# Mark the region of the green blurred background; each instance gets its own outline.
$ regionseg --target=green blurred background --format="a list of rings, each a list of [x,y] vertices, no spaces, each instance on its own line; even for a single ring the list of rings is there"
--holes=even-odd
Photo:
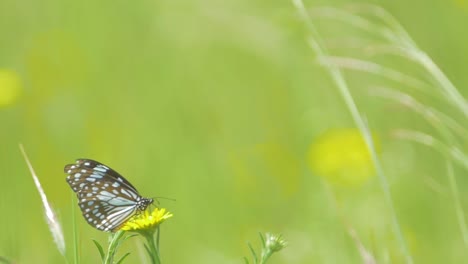
[[[72,209],[78,213],[82,263],[99,263],[98,253],[90,239],[107,242],[107,235],[88,226],[71,200],[73,194],[65,181],[63,166],[79,158],[92,158],[109,165],[130,180],[144,196],[168,196],[178,201],[160,200],[175,215],[163,225],[161,250],[164,263],[243,263],[241,257],[249,254],[246,241],[259,245],[257,231],[282,233],[290,245],[272,258],[271,263],[362,263],[356,245],[348,235],[339,215],[357,230],[362,242],[384,263],[403,263],[377,177],[373,177],[361,186],[333,190],[308,167],[307,154],[312,142],[329,129],[350,128],[354,125],[339,93],[322,67],[316,63],[315,55],[306,42],[306,30],[290,1],[212,0],[190,1],[157,0],[127,1],[49,1],[0,0],[0,68],[16,71],[21,82],[17,99],[0,108],[0,254],[18,263],[64,263],[55,247],[45,220],[40,198],[18,148],[18,142],[23,143],[50,201],[60,216],[66,236],[68,260],[72,260]],[[391,186],[398,217],[416,263],[461,263],[468,258],[458,227],[441,156],[427,148],[388,137],[390,130],[402,127],[434,132],[419,116],[393,107],[387,102],[370,96],[360,85],[375,78],[362,73],[350,76],[356,89],[352,90],[360,109],[368,118],[373,131],[379,134],[382,161]],[[381,5],[393,14],[463,93],[467,93],[468,34],[468,2],[463,0],[403,1],[367,1]],[[145,250],[135,238],[123,248],[133,252],[126,263],[139,263]],[[324,34],[349,34],[348,29],[320,20],[317,28]],[[324,3],[339,6],[355,1],[305,1],[310,8]],[[468,183],[461,170],[457,169],[460,189],[464,190]],[[443,111],[451,111],[447,105],[433,103]],[[466,207],[467,195],[461,191],[462,205]],[[389,59],[397,69],[405,66]]]

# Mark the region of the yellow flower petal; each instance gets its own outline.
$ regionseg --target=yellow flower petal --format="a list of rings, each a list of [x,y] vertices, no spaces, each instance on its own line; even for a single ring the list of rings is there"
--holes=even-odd
[[[173,216],[173,214],[169,212],[164,208],[156,208],[150,213],[148,209],[141,213],[134,216],[121,227],[120,230],[129,231],[145,231],[154,230],[156,227],[167,219]]]

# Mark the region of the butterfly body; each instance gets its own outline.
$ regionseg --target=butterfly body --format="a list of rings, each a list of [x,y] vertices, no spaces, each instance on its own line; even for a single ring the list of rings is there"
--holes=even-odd
[[[100,230],[113,232],[117,230],[128,220],[134,215],[143,211],[151,204],[153,203],[153,199],[141,197],[134,186],[118,173],[107,166],[96,161],[88,159],[78,159],[75,164],[69,164],[64,167],[64,171],[68,174],[66,180],[77,196],[79,206],[82,212],[83,216],[90,225]]]

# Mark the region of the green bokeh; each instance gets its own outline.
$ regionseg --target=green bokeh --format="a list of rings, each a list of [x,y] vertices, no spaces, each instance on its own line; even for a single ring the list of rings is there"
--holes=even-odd
[[[68,259],[72,259],[72,210],[79,210],[71,201],[72,193],[65,181],[63,166],[77,158],[93,158],[111,166],[132,182],[145,197],[160,196],[175,198],[176,202],[160,199],[161,205],[173,212],[175,217],[164,223],[162,233],[162,257],[165,263],[243,263],[241,257],[249,254],[245,241],[258,241],[257,231],[281,233],[290,245],[272,259],[270,263],[361,263],[359,253],[337,214],[329,189],[308,168],[306,157],[310,143],[327,129],[355,126],[337,90],[307,44],[305,29],[290,1],[212,0],[192,1],[154,0],[132,1],[36,1],[0,0],[0,67],[17,71],[23,79],[22,97],[13,105],[0,109],[0,254],[19,263],[63,263],[63,259],[55,248],[45,220],[40,198],[19,151],[18,142],[23,143],[52,205],[59,215],[65,231]],[[395,111],[391,104],[369,96],[366,87],[359,87],[361,82],[377,79],[361,73],[349,76],[358,105],[366,114],[373,129],[382,135],[382,161],[390,181],[397,213],[416,263],[461,263],[468,258],[458,228],[443,161],[440,155],[421,146],[396,140],[388,136],[390,129],[403,127],[434,132],[418,115]],[[468,77],[465,64],[468,60],[466,25],[468,21],[468,3],[464,1],[367,1],[382,5],[402,23],[422,49],[428,53],[464,94],[468,92]],[[361,189],[340,192],[337,203],[366,246],[379,254],[387,250],[394,263],[402,263],[378,181],[374,178]],[[108,235],[91,228],[79,215],[80,248],[82,263],[98,263],[99,256],[91,241],[93,237],[105,243]],[[123,247],[133,252],[126,263],[138,263],[145,249],[136,239]],[[338,26],[327,27],[326,21],[317,21],[320,32],[350,33]],[[404,69],[408,66],[402,62],[387,60],[389,64]],[[449,113],[454,110],[435,101],[434,105]],[[308,6],[330,3],[330,1],[305,1]],[[468,181],[459,176],[459,188],[465,190]],[[433,180],[442,186],[440,192],[434,191]],[[331,1],[338,6],[356,1]],[[466,195],[462,192],[462,205],[466,206]],[[457,175],[462,176],[465,171],[456,168]]]

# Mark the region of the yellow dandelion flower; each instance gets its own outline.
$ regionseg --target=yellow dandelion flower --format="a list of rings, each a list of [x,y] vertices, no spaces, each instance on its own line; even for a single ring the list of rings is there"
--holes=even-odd
[[[134,216],[121,227],[120,230],[128,231],[143,232],[152,232],[163,222],[167,219],[173,216],[173,214],[169,212],[164,208],[156,208],[150,213],[148,209],[141,213]]]
[[[14,103],[21,93],[22,87],[20,78],[18,74],[14,71],[6,69],[0,69],[0,107],[8,106]]]
[[[331,183],[343,186],[356,186],[361,184],[366,181],[375,174],[375,169],[372,162],[371,156],[364,139],[358,129],[335,129],[329,131],[315,140],[311,145],[309,150],[308,161],[309,165],[313,172],[322,177]],[[373,137],[374,143],[378,150],[379,144],[377,137]]]

